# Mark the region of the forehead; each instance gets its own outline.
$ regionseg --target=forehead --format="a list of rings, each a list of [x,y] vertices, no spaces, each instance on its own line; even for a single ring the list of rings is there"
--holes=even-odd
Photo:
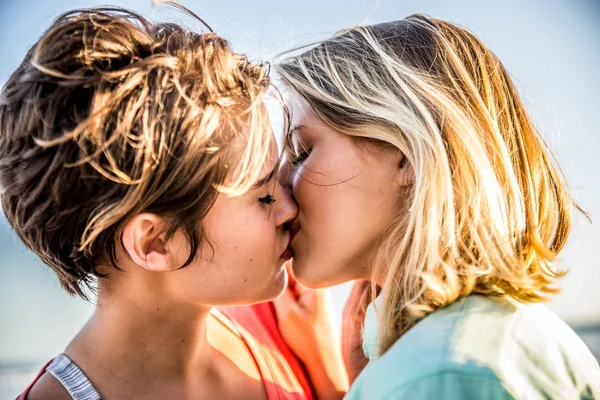
[[[286,103],[290,110],[290,123],[289,130],[285,134],[287,143],[291,145],[293,141],[298,139],[305,140],[316,130],[321,130],[329,128],[312,110],[306,101],[299,95],[295,93],[286,94]]]
[[[269,150],[266,162],[263,166],[262,170],[263,172],[267,171],[270,172],[274,167],[277,163],[279,158],[279,152],[276,141],[274,135],[273,135],[269,148]]]
[[[260,175],[261,179],[265,177],[273,171],[277,167],[279,159],[279,151],[275,137],[273,133],[270,133],[271,137],[268,153],[267,157],[264,163],[261,167],[261,173]]]
[[[253,190],[261,190],[267,185],[271,183],[276,181],[277,175],[279,168],[279,162],[280,158],[277,152],[277,147],[275,144],[274,148],[272,147],[269,153],[269,155],[261,170],[260,175],[258,179],[253,186],[249,192],[253,192]]]
[[[286,103],[290,109],[291,115],[289,130],[286,134],[286,142],[289,147],[299,143],[306,143],[325,140],[329,140],[341,138],[348,139],[347,135],[338,131],[321,119],[312,109],[306,100],[296,93],[291,93],[286,96]]]
[[[290,109],[291,115],[291,119],[292,127],[300,123],[313,122],[318,122],[319,119],[314,113],[305,99],[295,92],[291,92],[286,94],[286,103]]]
[[[277,166],[278,158],[278,149],[273,130],[268,114],[263,104],[252,112],[260,113],[256,121],[252,121],[251,117],[240,118],[234,121],[232,125],[234,132],[229,138],[221,143],[222,150],[229,152],[226,161],[227,174],[226,185],[232,180],[236,178],[237,169],[241,167],[241,163],[250,164],[246,173],[259,177],[253,182],[249,182],[251,186],[249,190],[260,180],[269,174]],[[268,143],[268,150],[263,146]]]

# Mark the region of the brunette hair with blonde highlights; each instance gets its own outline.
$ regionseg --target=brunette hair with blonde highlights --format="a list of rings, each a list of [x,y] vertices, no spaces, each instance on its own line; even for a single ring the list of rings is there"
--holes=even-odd
[[[276,67],[286,85],[301,96],[321,119],[337,131],[355,137],[383,142],[398,148],[414,173],[414,182],[409,186],[405,209],[400,210],[381,239],[381,245],[373,259],[373,276],[387,277],[381,292],[382,302],[377,310],[380,329],[379,352],[383,353],[415,323],[434,311],[470,294],[481,294],[512,302],[538,302],[557,292],[556,279],[566,274],[555,267],[555,258],[565,244],[571,228],[571,213],[575,204],[567,190],[562,176],[541,136],[534,127],[505,68],[492,52],[470,32],[453,24],[421,15],[414,15],[402,20],[346,30],[302,53],[286,57]]]
[[[220,192],[235,196],[246,192],[258,179],[272,144],[272,130],[262,100],[269,87],[268,66],[249,62],[244,56],[233,52],[226,41],[214,33],[196,33],[172,23],[152,23],[136,13],[120,8],[96,8],[72,11],[61,15],[33,46],[2,89],[0,101],[0,197],[6,217],[23,242],[56,272],[63,287],[70,293],[85,297],[84,287],[93,287],[94,277],[106,276],[98,266],[111,265],[118,269],[116,252],[122,230],[130,218],[141,212],[155,213],[165,219],[167,240],[180,230],[187,236],[191,250],[186,266],[194,259],[203,238],[201,222]]]

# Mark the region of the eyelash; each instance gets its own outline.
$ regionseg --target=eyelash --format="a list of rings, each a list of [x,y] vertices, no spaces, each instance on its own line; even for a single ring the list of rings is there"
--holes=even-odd
[[[258,201],[262,203],[267,205],[271,205],[276,202],[276,199],[270,194],[265,195],[265,196],[258,198]]]
[[[290,161],[290,164],[293,166],[297,166],[306,160],[310,155],[311,150],[306,150],[308,151],[305,151]]]

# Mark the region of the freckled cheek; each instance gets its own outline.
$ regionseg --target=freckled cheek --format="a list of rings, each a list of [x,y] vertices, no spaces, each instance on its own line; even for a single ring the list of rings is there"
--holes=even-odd
[[[278,233],[274,222],[270,219],[275,217],[271,215],[271,218],[266,218],[259,223],[256,224],[257,228],[252,235],[252,239],[253,243],[251,252],[255,254],[255,260],[262,257],[267,254],[272,254],[278,243],[277,244]]]

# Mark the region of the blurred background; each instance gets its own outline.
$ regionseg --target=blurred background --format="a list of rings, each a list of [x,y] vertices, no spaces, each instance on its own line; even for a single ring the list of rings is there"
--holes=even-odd
[[[598,120],[600,109],[600,1],[596,0],[471,0],[451,1],[441,0],[309,0],[297,1],[255,0],[180,0],[179,2],[198,14],[218,33],[231,41],[235,51],[247,53],[250,59],[268,60],[283,50],[328,37],[338,29],[402,18],[414,13],[424,13],[462,25],[475,33],[498,55],[512,75],[534,119],[561,163],[576,199],[596,223],[591,224],[576,214],[574,229],[567,247],[560,257],[561,266],[572,270],[562,282],[563,293],[555,297],[548,306],[570,324],[600,358],[600,262],[594,252],[600,245],[600,143]],[[14,399],[29,383],[44,364],[60,352],[91,314],[94,305],[69,296],[62,291],[55,276],[24,248],[0,214],[0,399]],[[152,5],[150,0],[0,0],[0,85],[4,83],[32,45],[57,15],[70,9],[110,4],[130,8],[152,19],[182,23],[193,29],[202,29],[199,23],[164,5]],[[349,288],[347,284],[331,289],[337,322],[341,319],[341,313]]]

